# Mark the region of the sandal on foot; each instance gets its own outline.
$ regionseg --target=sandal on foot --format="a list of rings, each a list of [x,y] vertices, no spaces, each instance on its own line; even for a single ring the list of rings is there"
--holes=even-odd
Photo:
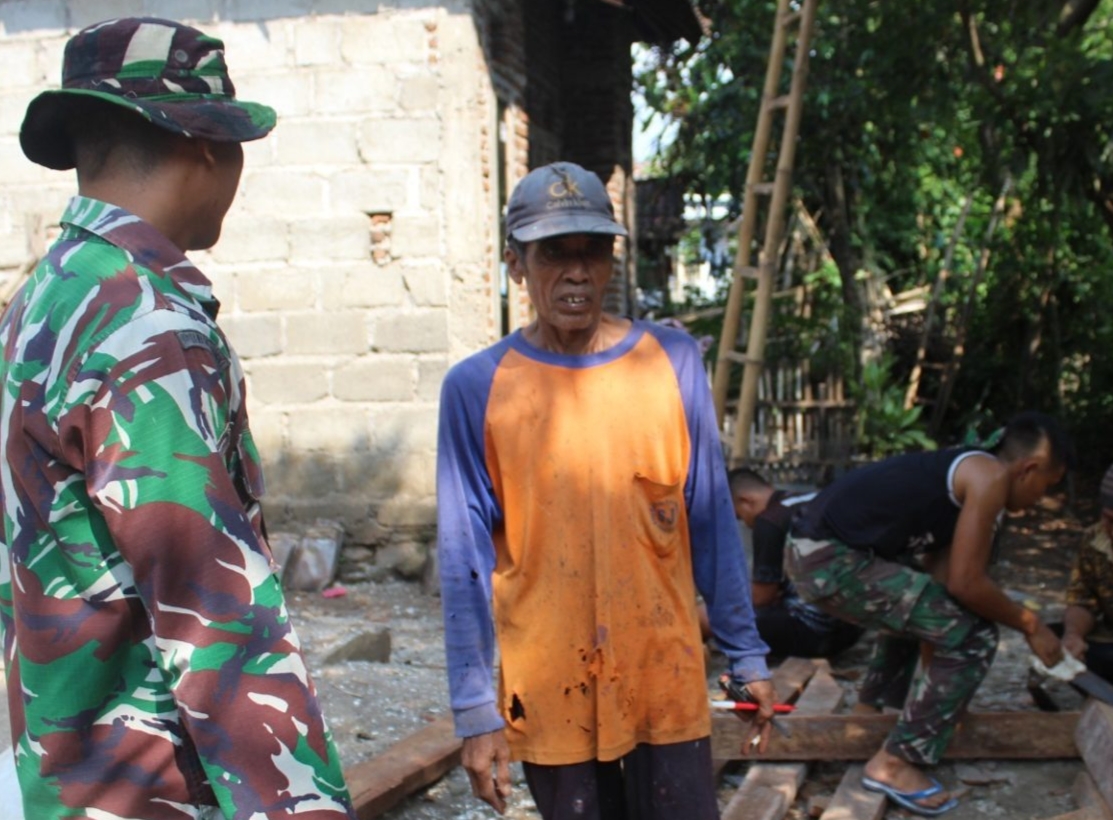
[[[917,801],[929,798],[942,792],[943,788],[940,782],[930,777],[932,785],[923,790],[915,792],[902,792],[887,784],[867,776],[862,776],[861,783],[866,790],[884,794],[888,799],[911,812],[923,816],[933,817],[941,815],[955,808],[959,802],[954,796],[938,806],[927,806]]]

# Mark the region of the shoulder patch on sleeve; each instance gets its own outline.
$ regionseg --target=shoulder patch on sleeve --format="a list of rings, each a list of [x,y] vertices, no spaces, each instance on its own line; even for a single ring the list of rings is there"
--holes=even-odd
[[[177,330],[176,334],[183,349],[200,348],[208,350],[221,371],[227,370],[230,363],[226,354],[204,333],[194,330]]]

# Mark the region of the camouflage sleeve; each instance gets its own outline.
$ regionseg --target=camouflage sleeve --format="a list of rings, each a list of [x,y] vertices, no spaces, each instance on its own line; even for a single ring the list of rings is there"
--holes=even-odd
[[[230,412],[243,403],[239,364],[217,331],[175,311],[158,310],[133,319],[101,342],[72,377],[59,427],[68,462],[83,466],[88,493],[123,560],[113,572],[131,574],[152,626],[157,664],[225,815],[230,818],[288,815],[311,820],[354,818],[335,746],[326,726],[276,579],[251,491],[242,479],[245,457],[253,461],[245,414]]]
[[[1095,554],[1089,543],[1093,533],[1090,529],[1083,534],[1071,571],[1065,597],[1065,604],[1081,607],[1096,615],[1100,613],[1100,603],[1093,585],[1096,578]]]

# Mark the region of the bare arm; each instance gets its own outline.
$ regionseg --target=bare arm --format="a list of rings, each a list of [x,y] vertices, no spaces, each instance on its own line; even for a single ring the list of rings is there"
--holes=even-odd
[[[1064,614],[1064,632],[1062,641],[1064,649],[1076,658],[1082,659],[1088,647],[1085,638],[1093,630],[1096,620],[1093,614],[1082,606],[1068,605]]]
[[[1059,640],[1033,612],[1011,600],[987,574],[995,523],[1007,500],[1009,476],[1005,467],[995,460],[981,457],[973,457],[965,460],[958,468],[955,478],[955,493],[963,505],[956,526],[946,573],[947,591],[964,606],[979,616],[1015,629],[1024,634],[1034,653],[1046,664],[1053,665],[1061,659],[1062,651]]]
[[[777,602],[781,596],[780,584],[752,582],[751,586],[752,594],[752,602],[754,607],[768,606]]]

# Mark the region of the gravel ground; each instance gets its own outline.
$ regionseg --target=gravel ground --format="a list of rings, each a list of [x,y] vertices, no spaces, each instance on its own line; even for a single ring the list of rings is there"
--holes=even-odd
[[[352,585],[341,598],[325,598],[319,594],[289,593],[289,604],[345,767],[368,758],[448,712],[439,599],[424,593],[418,584],[398,581]],[[949,788],[962,790],[962,804],[946,816],[954,820],[997,817],[1013,820],[1037,820],[1069,812],[1075,808],[1070,785],[1085,766],[1078,760],[1062,761],[991,761],[940,765],[934,772]],[[1078,525],[1058,504],[1048,503],[1044,508],[1011,523],[995,574],[1013,597],[1039,609],[1051,619],[1061,610],[1061,593]],[[998,711],[1035,708],[1024,686],[1029,656],[1026,644],[1018,634],[1005,629],[995,663],[974,701],[974,710]],[[499,816],[471,796],[466,776],[459,767],[436,784],[404,802],[386,816],[390,820],[475,820]],[[807,818],[807,798],[823,799],[832,795],[847,766],[827,762],[813,766],[799,798],[787,817],[793,820]],[[847,690],[846,704],[852,702],[855,684],[869,651],[869,634],[833,664],[834,673]],[[515,787],[505,816],[514,820],[539,819],[518,766],[514,766]],[[746,771],[743,764],[724,775],[719,794],[724,807]],[[380,651],[388,630],[391,646],[388,662],[354,659],[328,660],[336,652],[372,657]],[[1066,688],[1055,691],[1065,707],[1076,708],[1082,701]],[[903,811],[889,809],[885,820],[908,817]],[[723,658],[714,657],[711,679],[722,669]]]

